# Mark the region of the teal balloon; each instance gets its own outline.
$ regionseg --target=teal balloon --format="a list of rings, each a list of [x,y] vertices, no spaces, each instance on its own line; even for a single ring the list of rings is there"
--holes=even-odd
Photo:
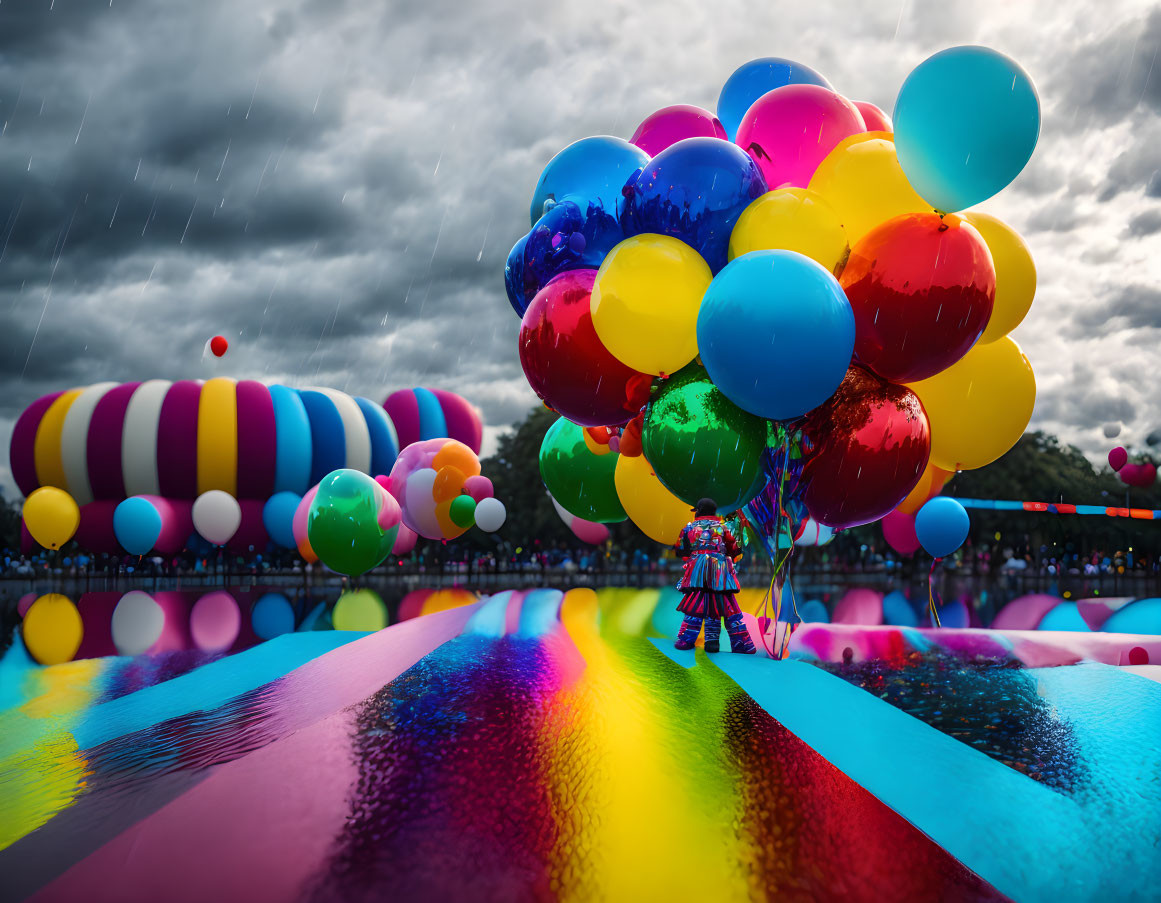
[[[765,420],[748,413],[731,402],[714,384],[702,366],[691,364],[666,380],[656,382],[653,396],[646,413],[642,437],[643,452],[658,478],[674,495],[693,506],[702,498],[711,498],[717,503],[719,513],[727,514],[747,503],[759,493],[767,481],[760,464],[767,440],[767,424]]]
[[[461,495],[452,500],[449,511],[449,517],[456,526],[466,528],[471,527],[475,521],[476,502],[470,495]]]
[[[960,211],[983,201],[1002,190],[1020,173],[1035,149],[1040,129],[1040,104],[1032,80],[1019,64],[1001,53],[979,46],[961,46],[942,51],[925,60],[907,77],[899,93],[894,110],[894,142],[901,167],[914,189],[940,212]]]
[[[540,473],[545,486],[549,492],[564,509],[575,516],[592,522],[611,523],[624,521],[627,516],[617,494],[614,477],[618,455],[612,452],[604,455],[597,455],[590,451],[585,442],[582,428],[561,416],[545,434],[539,456]]]
[[[379,565],[390,554],[399,526],[384,531],[379,525],[380,494],[375,481],[368,475],[352,469],[340,469],[332,472],[323,478],[308,512],[307,533],[311,546],[322,562],[333,571],[351,576],[357,576]]]

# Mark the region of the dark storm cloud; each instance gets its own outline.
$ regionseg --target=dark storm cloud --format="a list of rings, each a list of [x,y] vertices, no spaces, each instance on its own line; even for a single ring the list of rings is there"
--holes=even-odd
[[[1118,289],[1106,303],[1087,306],[1075,318],[1075,337],[1098,335],[1131,330],[1138,333],[1142,330],[1161,329],[1161,290],[1153,286],[1134,284]],[[1156,342],[1156,335],[1152,333],[1152,342]]]
[[[1139,237],[1154,234],[1161,230],[1161,210],[1152,209],[1132,217],[1129,221],[1126,232],[1129,237]]]

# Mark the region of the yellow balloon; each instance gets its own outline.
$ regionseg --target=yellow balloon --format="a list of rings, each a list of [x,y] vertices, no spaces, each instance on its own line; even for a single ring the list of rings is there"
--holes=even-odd
[[[52,486],[44,486],[32,492],[25,501],[23,508],[24,523],[35,541],[45,548],[58,549],[72,538],[79,524],[80,516],[79,508],[73,497],[63,490]]]
[[[1033,302],[1037,281],[1037,273],[1029,249],[1019,234],[1004,222],[988,214],[977,212],[959,214],[978,230],[992,253],[996,276],[996,291],[993,312],[984,332],[978,341],[982,343],[990,343],[1009,333],[1021,323]]]
[[[583,429],[582,432],[585,444],[589,451],[595,455],[602,456],[612,452],[608,444],[601,444],[594,439],[587,429]]]
[[[945,470],[968,470],[982,467],[997,459],[1014,446],[1027,426],[1033,411],[1036,394],[1035,376],[1030,363],[1014,340],[1006,336],[994,342],[975,345],[961,360],[932,377],[909,385],[921,400],[929,419],[931,436],[931,463]]]
[[[21,625],[22,636],[25,646],[32,657],[42,665],[54,665],[71,661],[79,648],[83,635],[82,619],[75,605],[64,595],[52,593],[40,596],[29,608]]]
[[[910,514],[915,514],[930,499],[941,492],[947,481],[952,477],[953,473],[939,467],[929,461],[914,489],[908,495],[897,507],[899,511]]]
[[[757,198],[743,211],[731,233],[728,254],[730,260],[755,250],[780,249],[795,251],[815,260],[838,278],[850,253],[850,246],[837,211],[817,193],[804,188],[791,187],[773,190]]]
[[[656,477],[651,466],[643,455],[634,457],[621,455],[617,463],[614,476],[616,490],[622,506],[634,524],[648,536],[658,542],[671,545],[676,542],[681,530],[692,518],[690,506],[669,492]]]
[[[690,362],[697,354],[696,322],[702,298],[712,279],[710,268],[697,252],[676,238],[654,234],[642,234],[627,239],[614,246],[600,266],[591,294],[591,313],[597,335],[608,350],[626,365],[641,372],[657,375],[673,373]]]
[[[898,161],[892,136],[884,132],[868,132],[850,136],[839,143],[821,163],[811,179],[809,188],[823,197],[837,212],[852,246],[874,227],[898,215],[915,212],[931,212],[933,208],[918,195],[905,176]]]

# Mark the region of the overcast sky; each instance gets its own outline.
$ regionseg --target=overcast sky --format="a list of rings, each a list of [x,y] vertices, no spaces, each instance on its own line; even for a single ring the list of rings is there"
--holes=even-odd
[[[1000,0],[878,2],[512,2],[452,0],[196,0],[0,0],[0,441],[6,450],[14,418],[43,393],[98,381],[210,376],[202,346],[216,332],[232,341],[218,374],[303,385],[329,385],[379,400],[391,389],[422,384],[459,390],[485,411],[488,443],[533,403],[515,351],[518,322],[504,298],[502,271],[507,251],[526,229],[529,198],[543,164],[566,143],[594,133],[627,136],[651,110],[681,101],[713,108],[721,85],[735,67],[756,56],[782,55],[817,67],[844,95],[889,109],[906,74],[928,55],[953,44],[982,43],[1012,55],[1030,72],[1040,92],[1044,123],[1039,148],[1022,176],[984,208],[1015,225],[1032,247],[1041,283],[1032,313],[1016,333],[1037,372],[1039,395],[1033,422],[1096,454],[1108,449],[1100,424],[1121,419],[1126,439],[1138,442],[1161,422],[1161,65],[1161,6],[1155,3]],[[0,456],[0,488],[13,493],[6,452]]]

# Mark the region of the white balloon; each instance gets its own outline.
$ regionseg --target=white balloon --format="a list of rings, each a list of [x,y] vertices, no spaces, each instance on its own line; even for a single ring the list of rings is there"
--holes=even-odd
[[[1106,438],[1115,438],[1121,433],[1121,424],[1117,422],[1108,422],[1103,425],[1103,433]]]
[[[211,490],[199,496],[192,505],[192,518],[195,529],[205,539],[213,545],[223,545],[229,541],[237,531],[241,522],[241,510],[236,498],[221,490]]]
[[[151,596],[141,591],[130,591],[120,598],[114,610],[111,620],[111,630],[113,642],[119,654],[130,656],[145,653],[160,638],[165,622],[165,612]]]
[[[506,519],[506,508],[500,500],[493,497],[482,499],[477,505],[475,511],[475,523],[482,531],[491,533],[501,529]]]
[[[403,517],[408,526],[421,536],[430,539],[441,539],[442,535],[440,525],[435,512],[435,503],[432,493],[437,471],[431,468],[421,468],[413,472],[408,476],[404,490]]]

